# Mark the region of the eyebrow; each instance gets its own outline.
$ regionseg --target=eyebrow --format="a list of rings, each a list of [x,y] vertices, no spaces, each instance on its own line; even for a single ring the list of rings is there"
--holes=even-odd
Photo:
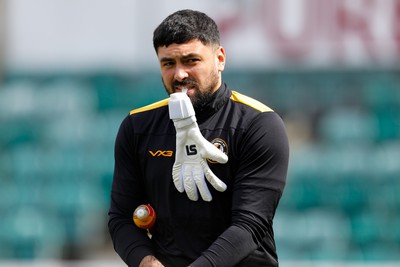
[[[195,57],[200,57],[200,54],[196,53],[189,53],[189,54],[181,56],[182,57],[178,57],[183,60],[184,60]],[[160,62],[167,62],[174,61],[174,58],[168,57],[164,57],[160,59]]]

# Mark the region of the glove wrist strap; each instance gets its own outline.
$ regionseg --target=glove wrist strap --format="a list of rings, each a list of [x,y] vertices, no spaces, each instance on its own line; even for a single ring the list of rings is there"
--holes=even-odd
[[[189,98],[186,94],[187,93],[182,93],[178,92],[180,93],[174,93],[170,95],[169,106],[169,115],[170,119],[175,120],[185,119],[187,118],[195,115],[195,112],[191,102]]]
[[[177,129],[182,128],[186,126],[190,125],[196,122],[196,117],[194,116],[190,116],[190,117],[182,119],[175,119],[173,120],[174,124]]]

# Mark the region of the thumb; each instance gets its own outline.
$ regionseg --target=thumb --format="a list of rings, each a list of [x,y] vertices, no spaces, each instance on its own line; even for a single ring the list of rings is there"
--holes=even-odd
[[[203,158],[208,158],[214,161],[216,161],[223,164],[227,162],[229,157],[225,154],[215,146],[203,137],[198,127],[193,129],[189,133],[195,143],[198,144],[201,152],[200,153]]]
[[[211,160],[216,161],[220,163],[224,164],[228,162],[228,156],[215,146],[212,144],[208,142],[205,145],[205,149],[204,158],[207,158]]]

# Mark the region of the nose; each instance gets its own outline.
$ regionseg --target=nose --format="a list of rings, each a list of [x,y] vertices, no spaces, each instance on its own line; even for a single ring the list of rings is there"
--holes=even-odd
[[[183,81],[184,79],[188,78],[188,75],[189,77],[187,70],[183,67],[185,66],[179,65],[177,65],[175,69],[175,74],[174,76],[175,80],[179,81]]]

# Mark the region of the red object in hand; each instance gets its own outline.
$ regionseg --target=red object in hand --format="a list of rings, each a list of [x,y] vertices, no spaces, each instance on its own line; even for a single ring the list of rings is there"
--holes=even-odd
[[[148,204],[143,204],[138,206],[135,210],[133,214],[133,220],[136,226],[137,226],[142,229],[150,229],[154,224],[156,220],[156,214],[153,208]]]

